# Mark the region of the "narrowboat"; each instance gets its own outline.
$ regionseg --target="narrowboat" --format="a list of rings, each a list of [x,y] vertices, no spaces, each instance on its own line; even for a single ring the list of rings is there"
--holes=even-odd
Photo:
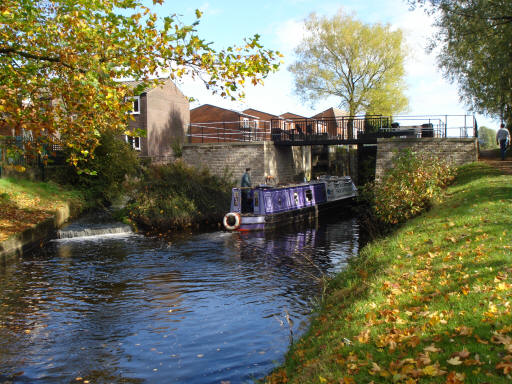
[[[315,220],[323,211],[340,208],[353,200],[357,195],[357,189],[352,180],[349,176],[338,177],[334,176],[324,176],[310,182],[299,184],[280,186],[259,185],[253,188],[232,188],[231,211],[224,216],[223,225],[228,231],[253,231],[272,230],[279,226],[283,226],[295,223]]]

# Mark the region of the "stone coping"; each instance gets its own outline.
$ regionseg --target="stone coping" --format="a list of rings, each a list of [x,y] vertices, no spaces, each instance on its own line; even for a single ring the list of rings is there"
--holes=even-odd
[[[261,146],[265,144],[273,144],[273,142],[269,141],[248,141],[244,142],[222,142],[200,143],[185,143],[183,144],[183,148],[190,147],[219,147],[242,146]]]
[[[76,216],[81,212],[80,208],[72,206],[70,203],[66,203],[64,207],[57,209],[53,217],[45,220],[34,226],[12,236],[0,243],[0,263],[5,264],[10,261],[20,257],[39,246],[43,246],[47,241],[54,237],[57,230],[72,217]]]
[[[393,138],[378,138],[376,143],[381,143],[390,142],[394,143],[401,142],[437,142],[435,141],[444,142],[473,142],[477,141],[477,138],[402,138],[397,137]]]

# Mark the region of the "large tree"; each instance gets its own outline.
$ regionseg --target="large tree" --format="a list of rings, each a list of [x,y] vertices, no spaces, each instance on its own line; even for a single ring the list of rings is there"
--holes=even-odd
[[[295,90],[304,100],[313,102],[328,96],[339,97],[340,105],[352,116],[363,113],[391,115],[405,110],[409,102],[404,94],[404,61],[406,53],[401,30],[392,30],[389,25],[376,24],[372,25],[365,24],[340,11],[332,17],[322,17],[312,13],[305,21],[305,36],[302,42],[296,49],[297,60],[289,69],[295,76]]]
[[[22,128],[32,133],[37,142],[51,141],[57,137],[71,151],[69,161],[75,165],[91,157],[102,133],[109,131],[122,132],[126,127],[127,111],[132,107],[128,97],[139,92],[163,70],[168,70],[172,78],[189,75],[201,78],[211,91],[229,97],[236,97],[242,94],[241,86],[247,80],[257,85],[270,72],[277,69],[277,53],[263,48],[257,35],[244,40],[242,45],[230,47],[220,51],[198,36],[196,29],[201,13],[196,11],[196,21],[190,25],[183,24],[175,15],[160,18],[140,0],[3,0],[0,4],[0,128]],[[129,78],[145,81],[139,89],[128,89],[116,79]],[[152,0],[159,4],[163,0]]]
[[[512,1],[508,0],[409,0],[409,4],[426,6],[427,11],[433,14],[438,31],[432,40],[431,49],[439,48],[438,61],[446,76],[453,81],[458,82],[461,97],[474,111],[484,113],[496,118],[500,118],[507,122],[508,127],[512,129]]]

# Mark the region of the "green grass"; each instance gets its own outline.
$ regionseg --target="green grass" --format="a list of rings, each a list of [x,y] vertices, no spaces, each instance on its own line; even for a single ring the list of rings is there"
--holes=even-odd
[[[11,178],[7,178],[3,179],[0,179],[0,190],[4,191],[8,191],[16,193],[25,193],[30,196],[42,198],[50,201],[61,200],[68,200],[73,199],[78,200],[82,200],[82,193],[76,190],[70,189],[66,189],[56,183],[50,182],[37,182],[28,180]]]
[[[269,383],[508,383],[512,380],[512,199],[512,176],[501,175],[487,166],[479,163],[461,167],[455,185],[447,189],[444,201],[437,204],[428,212],[408,222],[390,236],[367,245],[350,263],[349,267],[330,282],[327,295],[307,334],[292,346],[284,364],[265,380]]]
[[[78,207],[85,207],[87,203],[80,191],[62,187],[52,182],[35,182],[27,180],[11,178],[0,179],[0,241],[4,240],[11,236],[35,225],[53,216],[56,210],[68,203]]]

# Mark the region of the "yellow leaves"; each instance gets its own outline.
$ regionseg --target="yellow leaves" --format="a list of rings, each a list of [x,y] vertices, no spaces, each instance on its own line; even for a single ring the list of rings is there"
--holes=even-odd
[[[447,376],[445,384],[463,384],[465,380],[465,375],[464,373],[450,372]]]
[[[368,343],[368,342],[370,338],[370,329],[366,328],[357,336],[356,335],[356,340],[364,344]]]
[[[459,356],[456,356],[447,360],[447,363],[451,365],[457,366],[462,364],[462,361],[461,361]]]
[[[501,370],[502,370],[505,375],[510,375],[508,374],[512,373],[512,357],[511,355],[507,355],[503,360],[503,361],[497,364],[496,365],[496,369]]]
[[[498,312],[498,310],[497,306],[493,302],[489,302],[488,309],[487,311],[483,313],[484,317],[484,321],[488,321],[494,319],[496,316]]]
[[[442,351],[441,350],[441,349],[436,347],[434,344],[432,344],[429,346],[424,348],[425,353],[426,352],[430,352],[434,353]]]
[[[447,372],[440,369],[439,364],[437,361],[435,364],[432,364],[427,366],[422,369],[422,373],[427,376],[435,377],[444,375]]]

